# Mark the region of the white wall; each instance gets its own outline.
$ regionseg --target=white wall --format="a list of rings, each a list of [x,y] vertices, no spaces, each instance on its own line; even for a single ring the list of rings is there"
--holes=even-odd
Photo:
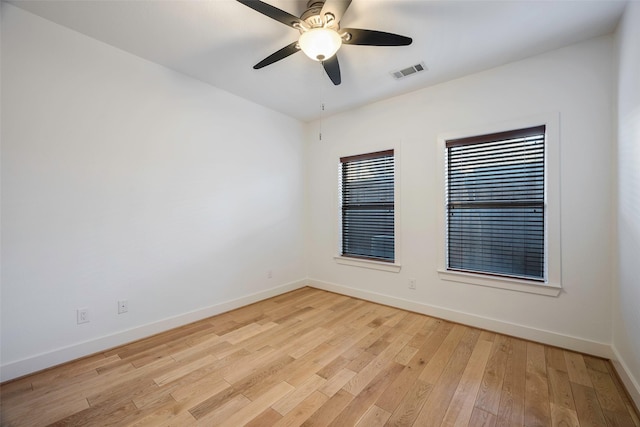
[[[304,245],[304,129],[302,123],[44,20],[2,2],[2,258],[1,355],[3,380],[111,346],[299,286],[306,275]],[[91,322],[76,325],[76,308],[89,308]],[[128,299],[129,313],[117,316],[117,300]],[[267,270],[273,270],[273,278],[267,279]]]
[[[640,2],[629,2],[618,31],[619,68],[618,73],[618,110],[617,131],[618,135],[617,150],[617,185],[618,283],[614,293],[613,328],[613,345],[622,368],[627,374],[627,387],[633,394],[637,404],[640,405],[640,224],[640,47]]]
[[[613,65],[613,37],[602,37],[324,119],[322,141],[317,138],[318,123],[312,123],[308,129],[311,162],[309,166],[310,228],[311,245],[309,275],[315,285],[467,323],[602,355],[609,356],[611,335],[612,223]],[[561,162],[560,166],[562,271],[563,293],[555,297],[442,281],[437,273],[438,261],[444,249],[439,205],[444,200],[437,138],[441,134],[540,115],[559,115]],[[394,147],[399,148],[397,172],[400,183],[399,205],[396,212],[401,224],[398,239],[400,273],[393,273],[337,264],[333,258],[337,253],[337,167],[339,154],[365,152]],[[408,278],[417,278],[417,291],[408,290]]]

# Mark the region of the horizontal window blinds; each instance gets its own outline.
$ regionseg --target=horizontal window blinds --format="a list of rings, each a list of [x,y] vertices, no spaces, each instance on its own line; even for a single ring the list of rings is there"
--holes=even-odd
[[[395,253],[394,238],[394,154],[393,150],[341,158],[341,171],[340,175],[341,187],[342,242],[341,255],[393,262]]]
[[[447,141],[447,205],[448,269],[512,276],[544,281],[545,240],[544,235],[544,208],[545,126]]]

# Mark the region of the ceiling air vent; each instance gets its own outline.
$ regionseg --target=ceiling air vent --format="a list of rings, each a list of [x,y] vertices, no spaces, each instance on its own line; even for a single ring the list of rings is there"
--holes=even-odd
[[[391,75],[397,80],[404,78],[409,76],[426,70],[427,69],[423,61],[421,63],[396,71],[391,72]]]

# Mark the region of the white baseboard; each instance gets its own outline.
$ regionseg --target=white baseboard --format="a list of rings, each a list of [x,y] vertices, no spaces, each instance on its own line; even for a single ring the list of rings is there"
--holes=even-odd
[[[181,326],[238,308],[297,289],[307,286],[307,281],[302,279],[229,301],[216,304],[200,309],[129,329],[91,340],[82,342],[36,355],[0,366],[0,381],[3,382],[93,354]]]
[[[548,345],[555,346],[583,353],[610,359],[614,358],[610,344],[597,342],[522,325],[515,324],[499,320],[462,312],[442,307],[412,301],[377,293],[313,279],[308,279],[308,285],[312,287],[354,297],[415,312],[454,322],[533,341]]]
[[[619,353],[616,347],[612,345],[612,351],[614,356],[611,360],[620,378],[628,392],[631,398],[634,402],[637,409],[640,409],[640,384],[636,378],[635,378]]]

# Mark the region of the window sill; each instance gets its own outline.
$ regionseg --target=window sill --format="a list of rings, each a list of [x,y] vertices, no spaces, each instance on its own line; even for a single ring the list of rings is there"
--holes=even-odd
[[[562,289],[560,285],[554,284],[548,284],[512,278],[494,277],[490,277],[477,274],[438,269],[438,274],[442,280],[450,281],[474,285],[503,289],[515,291],[542,295],[556,297],[561,293]]]
[[[396,263],[390,263],[372,260],[363,259],[346,257],[335,255],[334,258],[337,264],[346,265],[378,270],[397,273],[401,270],[401,265]]]

